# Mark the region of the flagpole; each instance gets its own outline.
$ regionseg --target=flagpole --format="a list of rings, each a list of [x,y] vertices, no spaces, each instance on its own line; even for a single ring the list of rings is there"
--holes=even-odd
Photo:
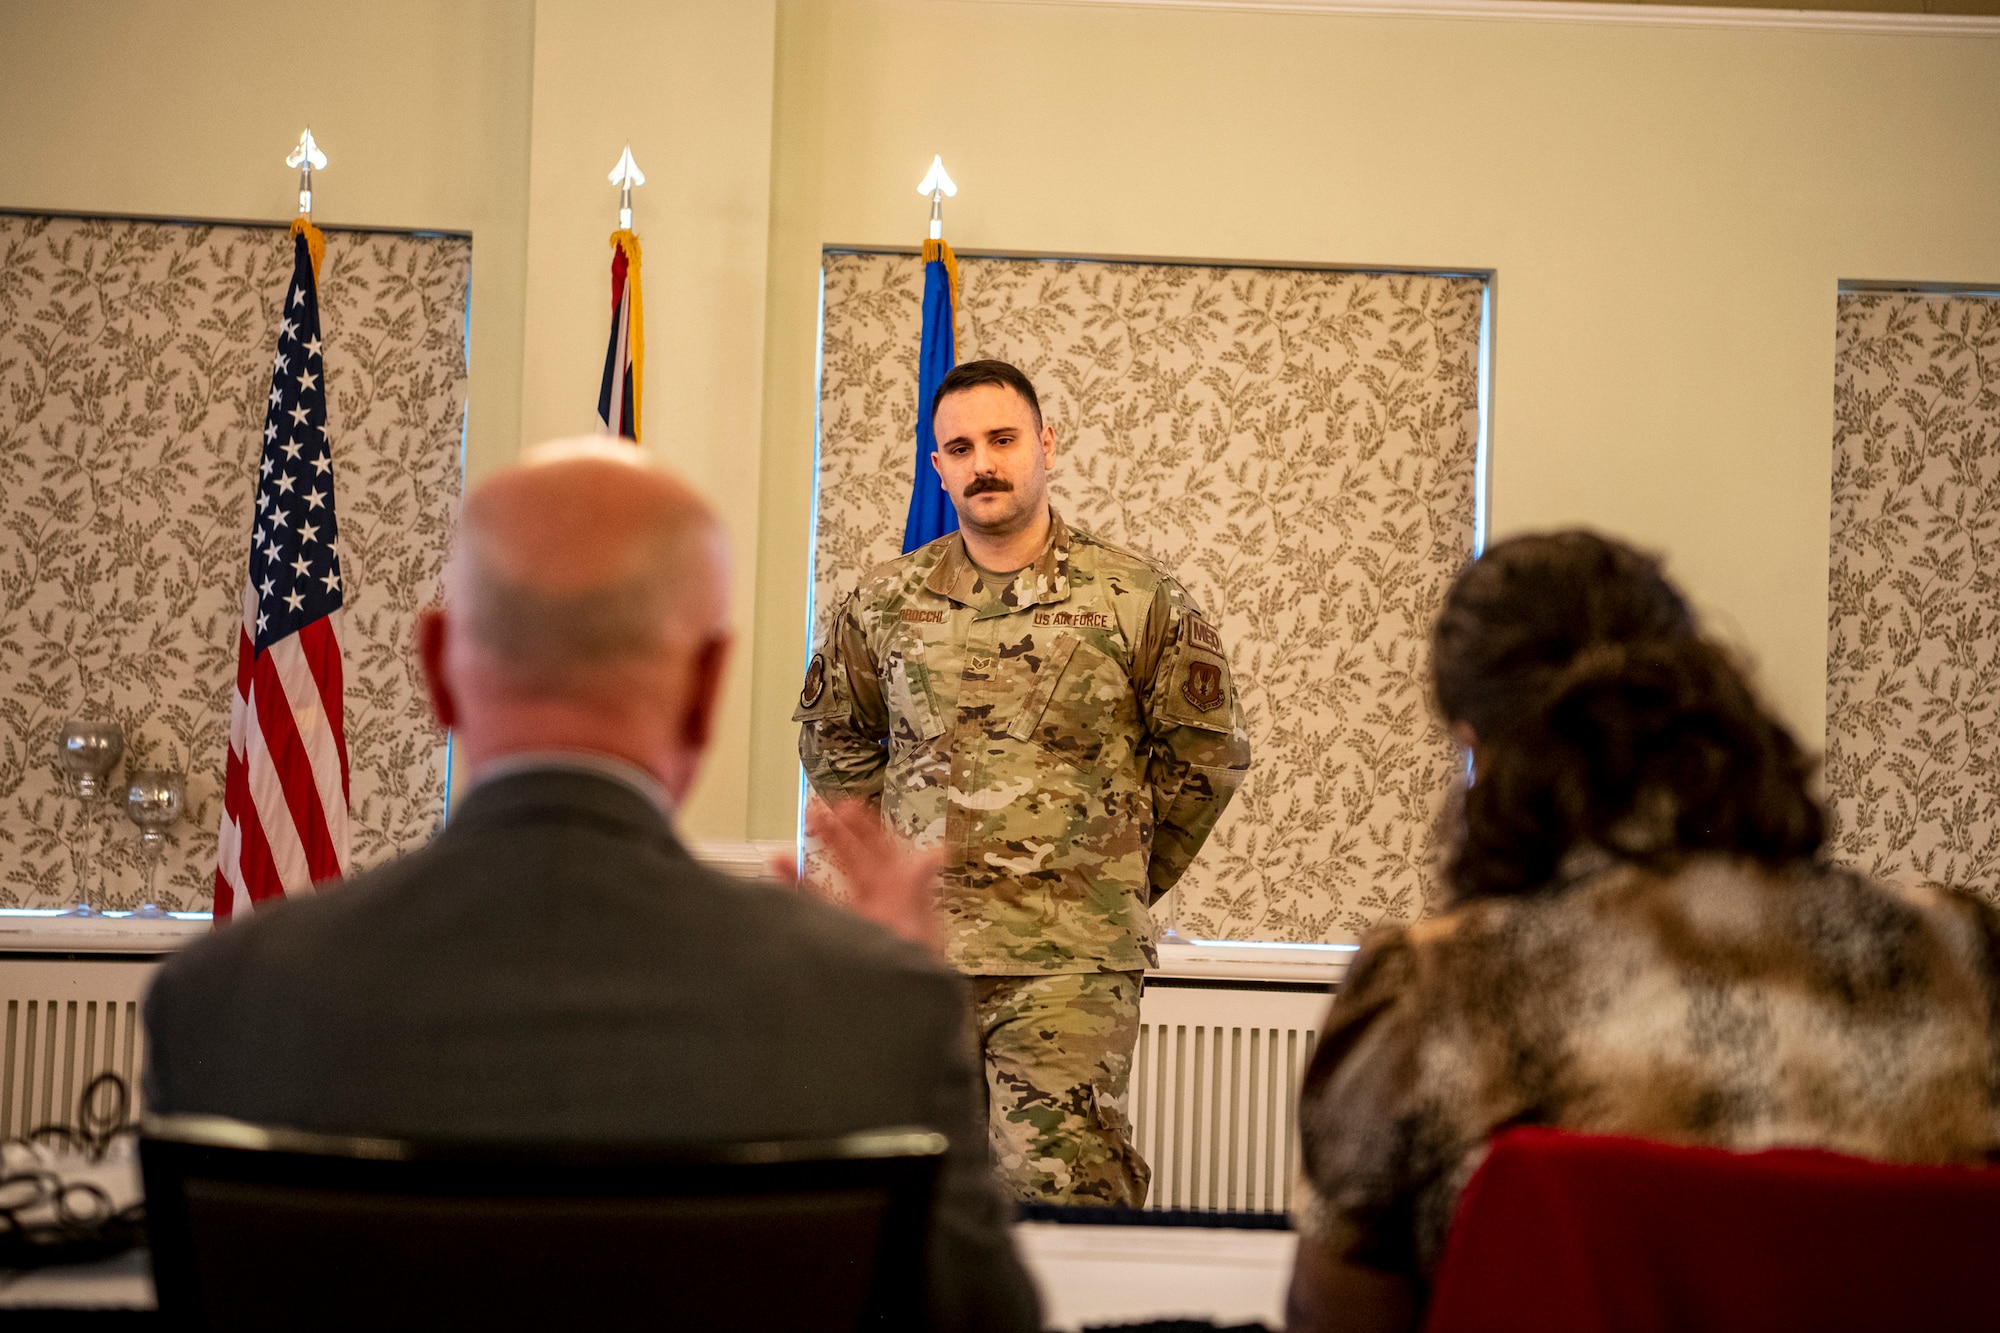
[[[949,280],[952,332],[952,360],[955,365],[958,336],[958,316],[959,280],[956,260],[950,246],[943,241],[943,199],[955,196],[959,189],[944,167],[940,155],[934,155],[933,162],[924,178],[917,187],[919,193],[929,196],[931,204],[928,240],[922,251],[926,266],[934,260],[943,260]]]
[[[598,403],[599,421],[607,434],[629,438],[636,444],[640,438],[644,343],[640,274],[641,250],[633,225],[632,190],[647,179],[635,163],[629,143],[607,179],[620,188],[619,229],[609,238],[614,252],[612,270],[613,300],[612,327]]]
[[[628,231],[632,229],[632,191],[634,186],[643,185],[646,179],[634,161],[629,143],[609,176],[610,182],[621,186],[620,205],[620,229]]]
[[[931,212],[929,228],[929,240],[936,241],[942,240],[942,210],[944,197],[956,197],[957,187],[943,166],[940,155],[934,155],[933,163],[918,188],[919,194],[929,194],[931,201]]]
[[[299,200],[298,213],[310,221],[313,209],[312,173],[316,169],[323,169],[327,164],[327,158],[317,145],[308,126],[303,133],[299,144],[285,160],[286,165],[300,169]]]
[[[932,459],[937,447],[929,407],[941,383],[956,364],[958,282],[957,263],[950,247],[943,239],[943,199],[957,194],[957,187],[943,167],[941,156],[935,156],[929,170],[917,189],[930,200],[929,236],[920,253],[924,276],[920,341],[918,350],[914,470],[910,506],[903,537],[903,550],[907,553],[956,529],[956,513],[944,492]]]

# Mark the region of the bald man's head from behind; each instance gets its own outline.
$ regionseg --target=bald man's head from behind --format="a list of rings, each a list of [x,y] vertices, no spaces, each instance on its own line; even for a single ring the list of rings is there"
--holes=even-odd
[[[426,611],[419,622],[418,651],[438,722],[454,732],[455,746],[471,777],[511,755],[563,751],[605,755],[637,766],[660,782],[676,805],[685,798],[709,739],[729,648],[726,537],[713,512],[687,485],[628,445],[589,438],[540,446],[517,465],[488,478],[468,495],[445,576],[445,605]]]

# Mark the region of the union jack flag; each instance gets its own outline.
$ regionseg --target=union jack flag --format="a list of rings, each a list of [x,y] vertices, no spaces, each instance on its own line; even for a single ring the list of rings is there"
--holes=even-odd
[[[349,868],[349,774],[344,732],[342,626],[344,601],[316,284],[317,259],[325,246],[318,230],[302,219],[293,226],[294,267],[284,300],[271,378],[245,587],[214,893],[214,915],[218,922],[274,897],[310,891],[319,881],[341,877]]]

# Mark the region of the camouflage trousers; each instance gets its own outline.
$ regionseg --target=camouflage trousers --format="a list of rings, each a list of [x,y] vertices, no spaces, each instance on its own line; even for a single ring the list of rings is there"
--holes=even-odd
[[[989,1140],[998,1172],[1017,1198],[1029,1202],[1142,1207],[1151,1173],[1136,1148],[1125,1106],[1140,1023],[1141,972],[1099,972],[1061,975],[971,977],[975,1023],[987,1075]]]

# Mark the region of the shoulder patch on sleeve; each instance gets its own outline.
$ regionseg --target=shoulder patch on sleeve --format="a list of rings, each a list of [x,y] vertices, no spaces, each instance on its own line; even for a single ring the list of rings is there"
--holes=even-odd
[[[1195,610],[1190,607],[1184,612],[1180,622],[1180,637],[1182,642],[1217,655],[1227,657],[1220,634]]]
[[[1234,689],[1226,656],[1181,636],[1163,659],[1153,706],[1156,724],[1192,726],[1214,732],[1231,733],[1235,728]]]
[[[1200,712],[1206,713],[1222,705],[1227,700],[1223,684],[1223,668],[1215,663],[1197,658],[1188,663],[1181,689],[1182,696]]]
[[[823,652],[815,652],[809,662],[792,718],[795,722],[816,723],[846,716],[848,711],[846,695],[835,675],[841,668]]]
[[[815,653],[809,664],[799,699],[799,706],[803,709],[810,709],[817,705],[824,695],[826,688],[826,662],[823,654]]]

